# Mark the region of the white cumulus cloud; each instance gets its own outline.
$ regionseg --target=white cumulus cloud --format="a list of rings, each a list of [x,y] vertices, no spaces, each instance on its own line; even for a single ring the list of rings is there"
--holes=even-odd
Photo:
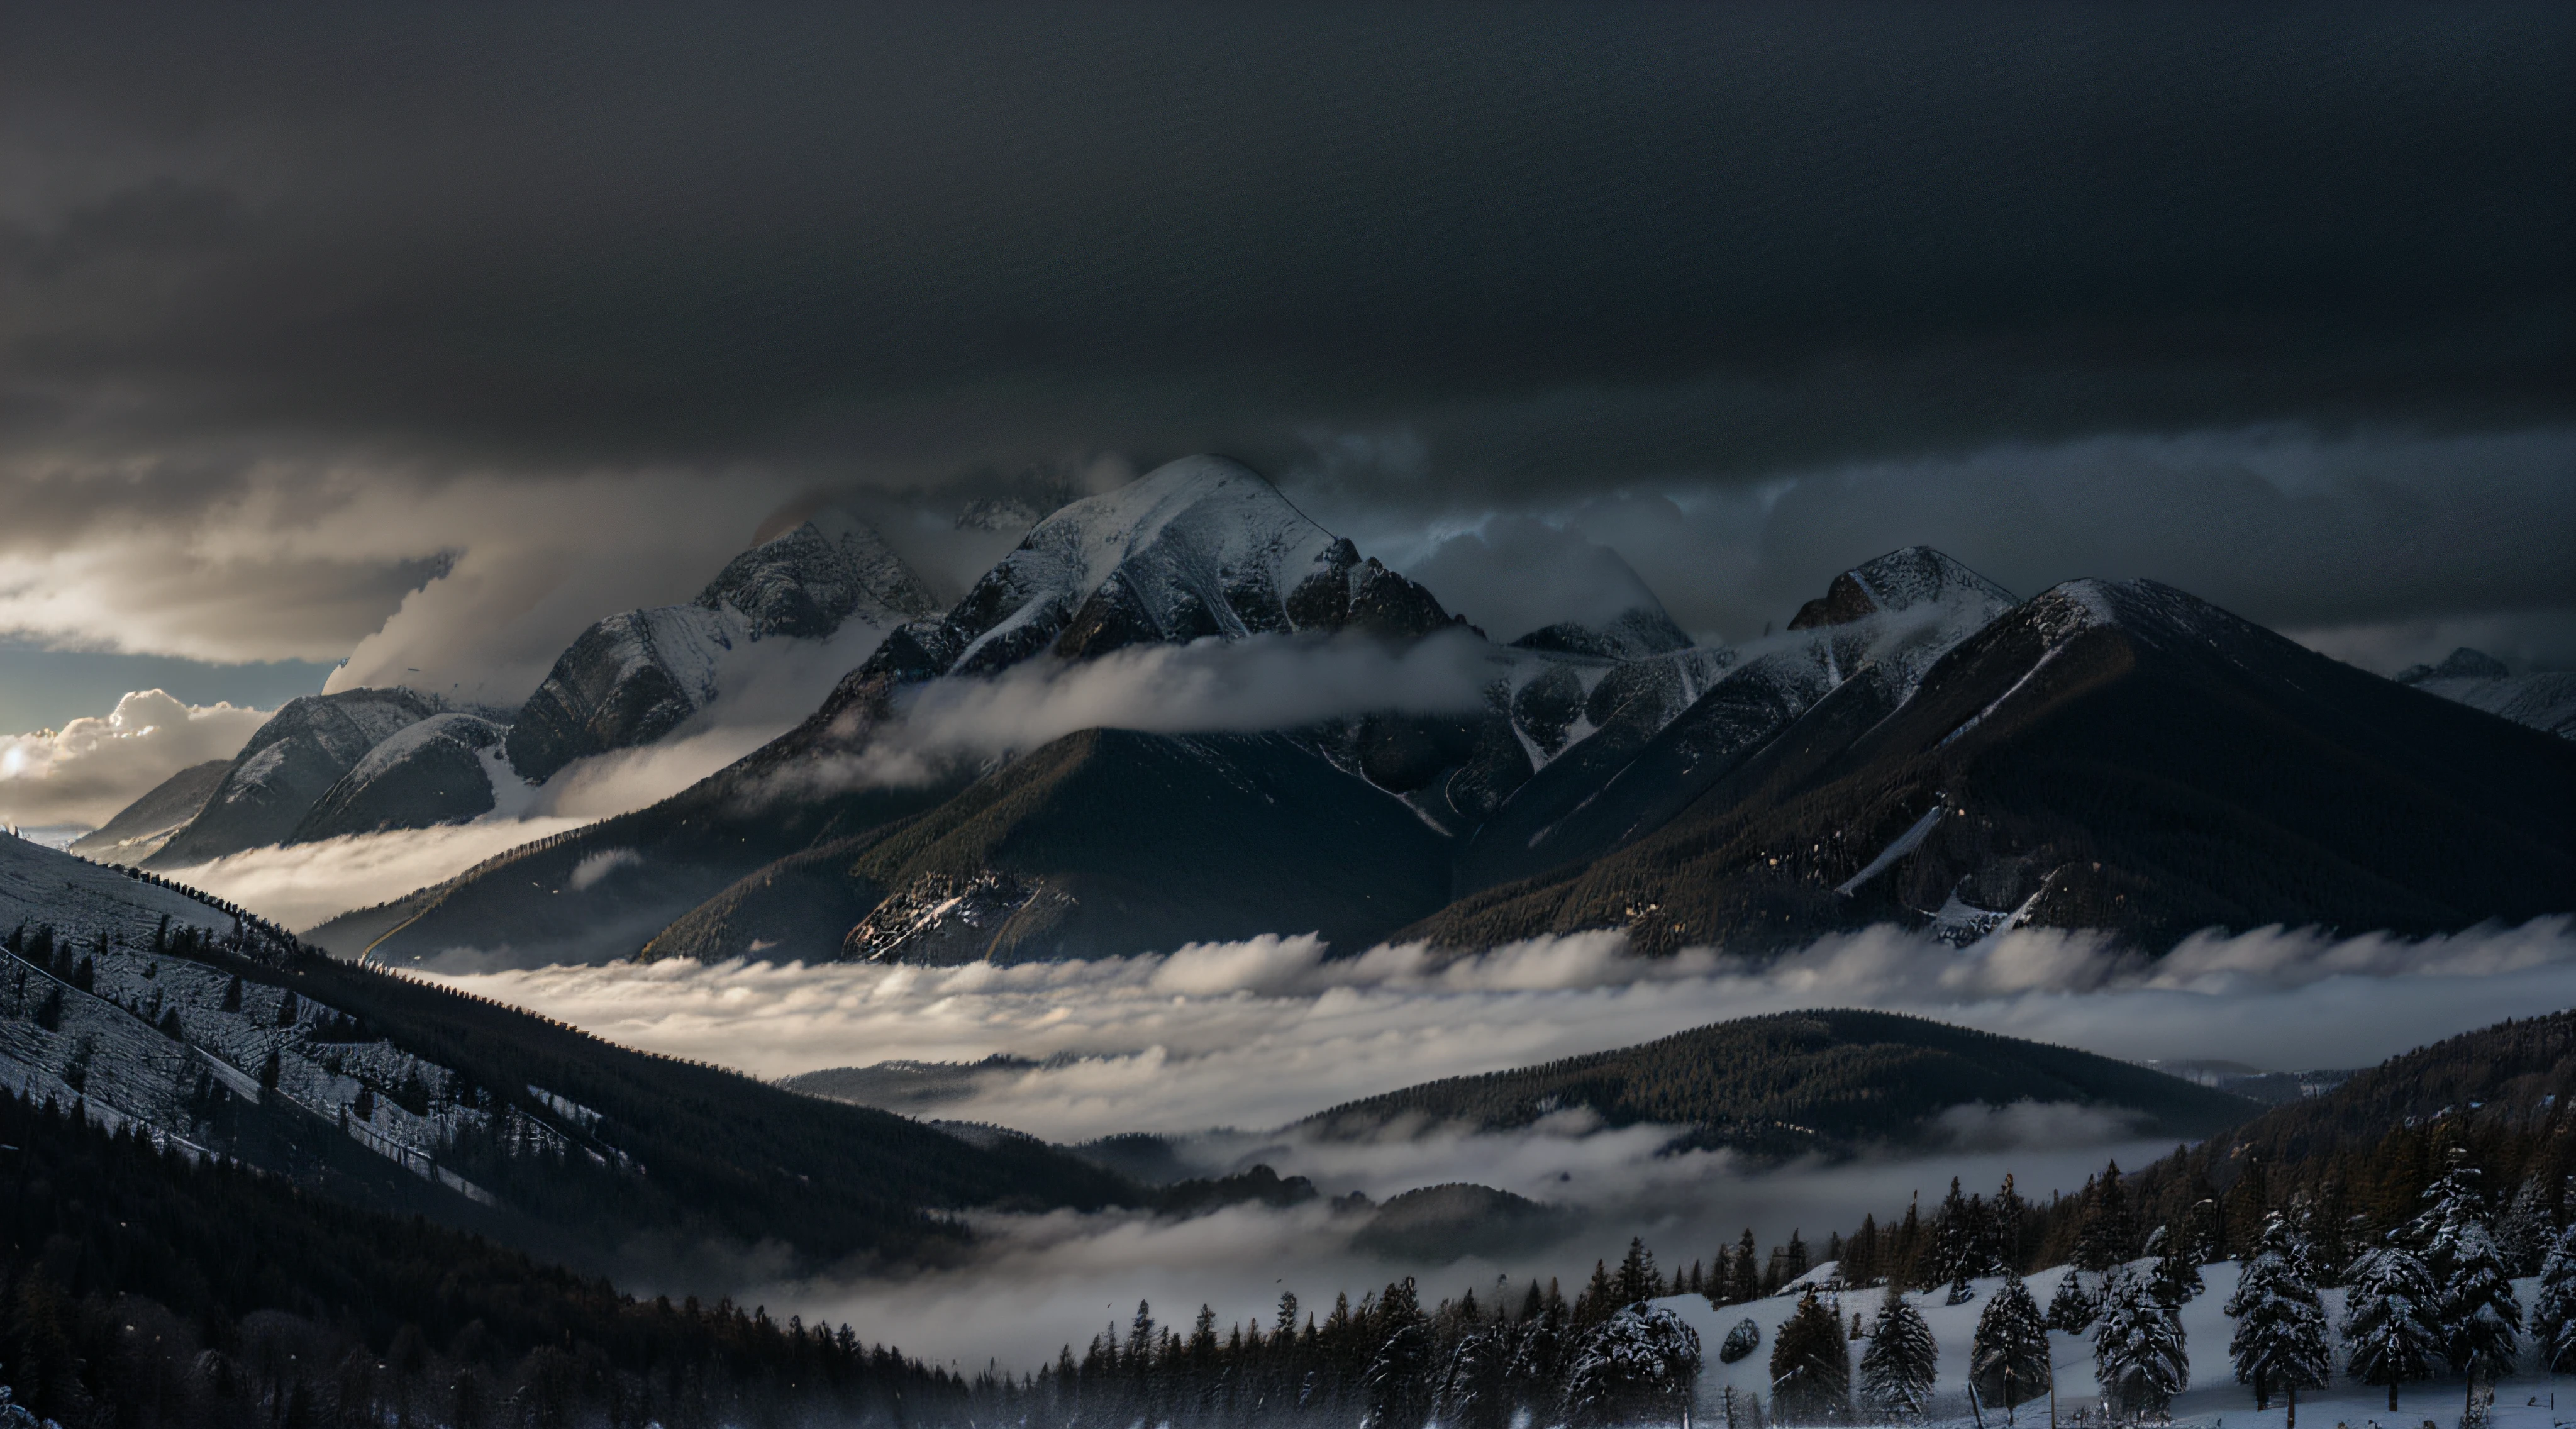
[[[132,801],[183,768],[210,760],[232,758],[272,712],[230,705],[191,706],[158,689],[125,694],[108,715],[73,719],[63,729],[0,737],[0,821],[22,824],[104,823]]]

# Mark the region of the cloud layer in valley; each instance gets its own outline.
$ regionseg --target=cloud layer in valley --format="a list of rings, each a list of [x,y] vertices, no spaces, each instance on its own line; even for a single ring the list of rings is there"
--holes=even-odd
[[[2134,1139],[2119,1117],[2061,1105],[1955,1109],[1940,1121],[1946,1147],[1837,1164],[1752,1169],[1726,1153],[1665,1154],[1661,1128],[1605,1128],[1576,1113],[1506,1134],[1425,1125],[1354,1143],[1263,1131],[1363,1094],[1647,1040],[1721,1019],[1799,1008],[1875,1006],[2136,1059],[2228,1058],[2274,1068],[2353,1067],[2533,1008],[2576,1004],[2576,926],[2564,917],[2421,940],[2272,929],[2192,938],[2156,963],[2120,955],[2088,935],[2021,931],[1961,950],[1882,928],[1828,940],[1759,965],[1702,949],[1660,962],[1631,958],[1615,933],[1537,940],[1446,963],[1408,946],[1333,961],[1313,938],[1273,937],[1105,962],[943,968],[662,963],[640,968],[558,968],[447,979],[458,986],[536,1009],[623,1042],[772,1074],[893,1059],[964,1062],[1006,1052],[1041,1063],[990,1070],[933,1114],[1024,1129],[1060,1141],[1131,1130],[1243,1129],[1179,1141],[1182,1156],[1208,1172],[1256,1161],[1382,1200],[1409,1188],[1472,1179],[1568,1209],[1552,1236],[1500,1257],[1427,1264],[1354,1248],[1360,1221],[1315,1203],[1282,1211],[1243,1206],[1184,1221],[1121,1213],[976,1217],[982,1245],[970,1263],[897,1281],[748,1279],[746,1294],[935,1355],[994,1356],[1023,1369],[1131,1314],[1139,1297],[1183,1320],[1205,1301],[1225,1320],[1265,1315],[1283,1288],[1317,1308],[1411,1272],[1435,1295],[1490,1289],[1497,1274],[1578,1277],[1639,1233],[1668,1260],[1704,1258],[1749,1224],[1766,1245],[1896,1213],[1914,1191],[1936,1198],[1952,1176],[1988,1189],[2010,1172],[2026,1196],[2074,1190],[2108,1158],[2135,1166],[2171,1148]]]
[[[1053,1063],[987,1078],[942,1113],[1068,1141],[1117,1132],[1271,1127],[1350,1099],[1437,1077],[1493,1070],[1639,1042],[1718,1020],[1802,1007],[1882,1007],[2133,1059],[2228,1058],[2279,1069],[2361,1066],[2438,1037],[2541,1007],[2576,1004],[2576,929],[2562,917],[2421,940],[2274,930],[2192,937],[2158,963],[2118,955],[2093,935],[2029,930],[2003,934],[1964,951],[1884,927],[1827,939],[1779,960],[1756,964],[1702,949],[1661,961],[1633,958],[1615,932],[1536,940],[1445,963],[1418,946],[1391,946],[1337,961],[1312,937],[1272,937],[1121,960],[954,967],[659,963],[643,967],[557,968],[457,978],[458,985],[578,1024],[615,1041],[739,1067],[762,1076],[892,1060],[966,1062],[1002,1053]]]

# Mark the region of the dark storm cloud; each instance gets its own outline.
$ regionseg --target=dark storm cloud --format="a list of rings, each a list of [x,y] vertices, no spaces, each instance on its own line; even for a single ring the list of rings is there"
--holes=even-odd
[[[69,419],[110,383],[162,400],[175,421],[315,424],[431,442],[561,443],[580,453],[716,449],[945,455],[988,442],[1187,446],[1280,440],[1295,420],[1430,417],[1447,465],[1490,480],[1758,467],[1822,455],[2126,425],[2219,424],[2291,414],[2441,417],[2562,408],[2568,372],[2571,108],[2565,10],[1985,9],[939,9],[888,12],[186,10],[117,24],[67,11],[21,17],[7,43],[13,165],[32,174],[14,224],[12,387],[51,389]]]
[[[796,492],[827,484],[943,485],[963,474],[1228,449],[1280,474],[1322,515],[1428,558],[1434,534],[1521,515],[1619,549],[1689,624],[1736,631],[1841,565],[1913,538],[2000,546],[1991,462],[2118,438],[2285,429],[2320,446],[2576,426],[2576,19],[2565,7],[956,7],[19,10],[0,22],[0,475],[18,501],[0,559],[92,543],[296,531],[294,561],[352,564],[327,624],[243,647],[327,657],[371,630],[428,561],[540,603],[511,564],[562,565],[577,501],[491,496],[508,485],[635,482],[631,526],[662,520],[656,568],[621,550],[578,602],[670,598]],[[2427,557],[2428,572],[2350,601],[2330,582],[2247,613],[2330,626],[2565,608],[2566,584]],[[2260,587],[2261,522],[2191,520],[2191,501],[2252,510],[2216,476],[2184,489],[2141,573]],[[2563,446],[2555,467],[2503,505],[2416,482],[2433,531],[2504,518],[2527,536],[2567,531],[2576,500]],[[106,640],[112,620],[39,622],[0,568],[0,622]],[[2076,472],[2048,530],[2073,529],[2106,480]],[[250,570],[242,550],[173,565],[153,548],[123,568]],[[1884,502],[1803,515],[1804,503],[1873,479]],[[559,639],[553,615],[523,625],[514,671]],[[2085,572],[2009,553],[1988,557],[2024,578]],[[1661,500],[1692,519],[1621,536]],[[1704,569],[1730,548],[1769,561],[1713,578]],[[2302,526],[2321,566],[2342,548]]]

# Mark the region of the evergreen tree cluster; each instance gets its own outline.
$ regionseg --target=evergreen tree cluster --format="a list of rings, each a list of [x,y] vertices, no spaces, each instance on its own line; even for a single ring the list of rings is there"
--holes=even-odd
[[[1516,1298],[1499,1286],[1490,1307],[1472,1293],[1426,1307],[1409,1277],[1352,1303],[1346,1293],[1320,1318],[1284,1292],[1271,1322],[1218,1328],[1213,1311],[1202,1305],[1187,1332],[1159,1322],[1143,1302],[1124,1328],[1109,1324],[1077,1355],[1068,1344],[1050,1364],[1027,1376],[981,1377],[972,1387],[979,1422],[1056,1426],[1172,1425],[1176,1429],[1360,1424],[1375,1429],[1419,1429],[1430,1420],[1459,1429],[1505,1429],[1517,1420],[1605,1428],[1650,1418],[1679,1419],[1695,1391],[1703,1351],[1696,1335],[1679,1316],[1644,1303],[1568,1302],[1554,1284],[1529,1283]]]
[[[440,1423],[465,1429],[512,1424],[756,1422],[789,1413],[855,1425],[967,1423],[976,1386],[859,1340],[850,1329],[775,1322],[762,1309],[622,1297],[609,1286],[454,1230],[345,1207],[238,1166],[188,1158],[142,1137],[99,1129],[81,1111],[0,1094],[0,1257],[0,1363],[21,1407],[64,1423],[172,1426]]]

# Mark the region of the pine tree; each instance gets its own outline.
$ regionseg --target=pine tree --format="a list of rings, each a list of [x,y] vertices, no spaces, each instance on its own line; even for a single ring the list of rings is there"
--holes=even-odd
[[[1526,1412],[1534,1423],[1552,1423],[1561,1403],[1560,1374],[1563,1366],[1564,1312],[1560,1303],[1544,1303],[1535,1315],[1525,1315],[1514,1333],[1511,1355],[1505,1370],[1505,1391],[1514,1412]]]
[[[1980,1316],[1971,1349],[1971,1382],[1978,1396],[1989,1404],[2002,1404],[2009,1419],[2017,1404],[2047,1395],[2053,1385],[2047,1327],[2038,1306],[2018,1274],[2008,1271],[2003,1283]]]
[[[2550,1374],[2576,1373],[2576,1224],[2556,1235],[2541,1265],[2531,1316],[2531,1329],[2543,1364]]]
[[[1937,1376],[1937,1345],[1926,1320],[1894,1283],[1890,1284],[1874,1323],[1860,1361],[1862,1396],[1872,1407],[1892,1416],[1920,1418],[1927,1413]]]
[[[1731,1271],[1727,1297],[1730,1303],[1745,1303],[1760,1297],[1759,1277],[1760,1273],[1754,1234],[1748,1226],[1741,1234]]]
[[[2119,1167],[2114,1161],[2088,1185],[2073,1261],[2077,1267],[2100,1274],[2124,1263],[2133,1256],[2136,1233]]]
[[[1968,1198],[1963,1196],[1959,1181],[1955,1176],[1948,1194],[1935,1214],[1932,1234],[1935,1275],[1949,1286],[1945,1304],[1960,1305],[1975,1297],[1970,1281],[1983,1270],[1980,1253],[1985,1239],[1980,1219]]]
[[[2390,1413],[2398,1411],[2400,1385],[2431,1378],[2441,1339],[2431,1317],[2436,1295],[2435,1283],[2420,1257],[2400,1245],[2363,1251],[2348,1272],[2348,1307],[2341,1327],[2348,1349],[2348,1371],[2356,1381],[2387,1387]]]
[[[1427,1318],[1420,1308],[1414,1279],[1408,1277],[1387,1287],[1376,1317],[1382,1338],[1361,1380],[1362,1399],[1366,1409],[1361,1429],[1420,1429],[1431,1411],[1432,1346]]]
[[[2023,1263],[2023,1239],[2030,1220],[2029,1206],[2018,1194],[2015,1177],[2007,1172],[1986,1217],[1987,1244],[1982,1255],[1985,1273],[1994,1274],[2007,1268],[2019,1270]]]
[[[1439,1422],[1454,1429],[1506,1429],[1512,1418],[1512,1404],[1507,1381],[1511,1354],[1510,1332],[1498,1325],[1477,1325],[1460,1336],[1441,1384],[1436,1406]]]
[[[2146,1250],[2156,1257],[2152,1285],[2159,1303],[2176,1310],[2203,1293],[2206,1287],[2200,1270],[2187,1243],[2188,1237],[2174,1228],[2160,1227],[2149,1235]]]
[[[1632,1236],[1631,1244],[1614,1279],[1616,1305],[1623,1306],[1657,1298],[1662,1288],[1654,1260],[1640,1238]]]
[[[2473,1405],[2479,1378],[2494,1379],[2512,1371],[2521,1327],[2521,1308],[2483,1216],[2478,1189],[2479,1174],[2460,1149],[2452,1150],[2449,1171],[2425,1191],[2426,1209],[2415,1224],[2423,1232],[2424,1260],[2436,1290],[2431,1319],[2441,1338],[2442,1354],[2452,1370],[2466,1379],[2468,1400]]]
[[[2551,1250],[2555,1234],[2542,1177],[2537,1171],[2524,1178],[2504,1213],[2496,1221],[2493,1238],[2510,1276],[2517,1277],[2535,1274],[2544,1256]]]
[[[1824,1305],[1810,1287],[1776,1333],[1769,1363],[1775,1417],[1789,1423],[1834,1423],[1848,1418],[1850,1409],[1851,1371],[1848,1347],[1838,1314]]]
[[[2094,1342],[2098,1384],[2124,1417],[2162,1416],[2174,1395],[2188,1384],[2189,1372],[2185,1340],[2178,1309],[2160,1301],[2151,1282],[2125,1266],[2113,1272],[2103,1290]]]
[[[2256,1253],[2246,1265],[2224,1311],[2237,1322],[2230,1346],[2237,1380],[2254,1387],[2257,1411],[2265,1410],[2275,1389],[2288,1392],[2294,1420],[2296,1388],[2324,1386],[2329,1372],[2325,1315],[2314,1287],[2304,1271],[2306,1256],[2287,1217],[2277,1212],[2268,1217],[2258,1239]]]
[[[2098,1312],[2096,1297],[2086,1290],[2083,1270],[2071,1265],[2066,1268],[2048,1305],[2046,1317],[2048,1329],[2079,1335],[2092,1326]]]

